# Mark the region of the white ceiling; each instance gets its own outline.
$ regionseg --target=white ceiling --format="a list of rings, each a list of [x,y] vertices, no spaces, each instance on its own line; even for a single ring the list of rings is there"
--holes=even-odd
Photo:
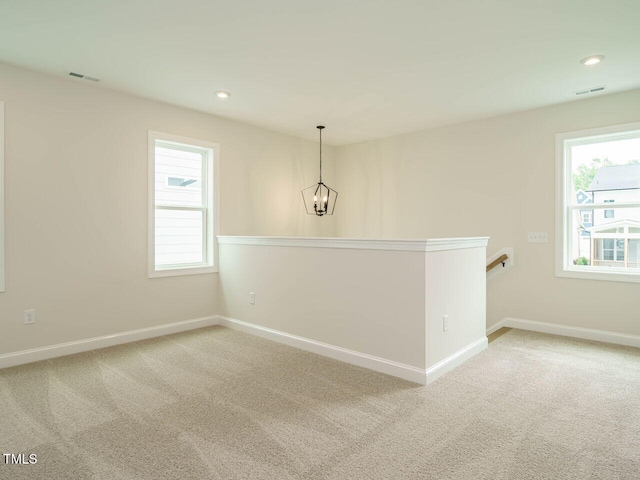
[[[640,0],[327,0],[323,1],[289,0],[4,0],[0,1],[0,61],[64,77],[71,70],[101,79],[99,86],[184,106],[308,139],[317,139],[316,124],[327,125],[322,137],[327,144],[342,145],[575,100],[575,91],[606,84],[606,92],[578,98],[591,97],[640,87]],[[595,67],[584,67],[578,60],[592,54],[606,55],[605,61]],[[215,90],[229,90],[233,95],[223,102],[213,96]]]

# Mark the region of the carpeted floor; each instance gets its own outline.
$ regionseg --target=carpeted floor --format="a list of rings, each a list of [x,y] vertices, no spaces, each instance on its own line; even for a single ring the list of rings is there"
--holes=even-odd
[[[0,370],[0,454],[37,454],[36,465],[6,465],[0,456],[0,479],[276,479],[640,479],[640,350],[515,330],[498,337],[487,350],[426,388],[224,328],[214,327],[38,363]]]

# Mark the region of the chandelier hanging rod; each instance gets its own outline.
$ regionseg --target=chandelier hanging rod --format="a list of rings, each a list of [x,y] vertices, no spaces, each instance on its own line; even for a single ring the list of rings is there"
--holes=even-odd
[[[320,145],[319,149],[320,155],[320,163],[319,182],[322,183],[322,129],[326,128],[323,126],[316,126],[319,130],[320,136],[319,135],[320,141]]]

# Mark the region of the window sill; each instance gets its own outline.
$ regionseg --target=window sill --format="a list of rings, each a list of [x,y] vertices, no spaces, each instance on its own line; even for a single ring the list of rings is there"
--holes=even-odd
[[[148,278],[154,278],[167,277],[178,276],[193,275],[204,274],[217,273],[219,269],[215,266],[199,266],[197,267],[175,268],[170,268],[159,270],[153,270],[148,272]]]
[[[578,279],[604,281],[624,282],[631,283],[640,283],[640,274],[635,272],[613,272],[609,269],[603,270],[594,268],[589,270],[566,268],[568,269],[556,270],[556,277],[574,278]]]

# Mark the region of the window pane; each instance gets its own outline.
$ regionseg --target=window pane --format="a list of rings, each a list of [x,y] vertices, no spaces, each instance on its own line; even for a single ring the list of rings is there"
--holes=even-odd
[[[202,175],[205,153],[187,150],[183,150],[178,147],[173,148],[156,143],[155,156],[155,197],[156,205],[189,206],[204,206]]]
[[[202,211],[156,209],[155,220],[155,260],[157,268],[181,264],[200,264],[204,262],[203,251],[203,241],[204,215]]]
[[[624,261],[624,253],[625,241],[621,239],[617,239],[619,240],[616,240],[615,259],[618,261]]]
[[[640,204],[637,208],[618,208],[610,210],[594,210],[593,226],[594,232],[607,233],[614,233],[618,234],[622,237],[626,227],[636,227],[640,226]],[[607,212],[611,212],[608,217]]]

